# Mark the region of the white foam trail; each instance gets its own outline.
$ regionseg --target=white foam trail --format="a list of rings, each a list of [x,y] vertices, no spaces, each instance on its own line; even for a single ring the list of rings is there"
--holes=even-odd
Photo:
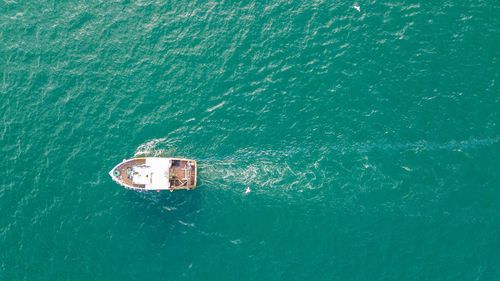
[[[264,161],[260,161],[255,158],[244,160],[199,162],[200,173],[199,178],[213,186],[218,186],[222,188],[236,188],[236,191],[247,194],[255,190],[270,189],[277,187],[281,189],[292,189],[306,184],[311,180],[316,178],[316,173],[312,164],[301,171],[295,171],[282,159],[275,159],[276,163],[272,163],[271,160]],[[284,182],[288,183],[286,187],[281,184]]]
[[[213,157],[206,159],[199,159],[198,165],[200,169],[200,179],[211,186],[243,193],[267,191],[277,188],[281,191],[287,190],[300,192],[307,189],[316,189],[326,185],[333,181],[339,181],[335,177],[339,172],[325,170],[323,163],[332,163],[339,155],[354,154],[358,156],[363,156],[360,165],[363,169],[356,170],[360,178],[367,174],[383,176],[374,164],[369,161],[367,153],[378,151],[435,151],[439,150],[452,151],[460,151],[493,145],[499,142],[500,138],[488,138],[484,139],[473,139],[461,141],[451,141],[442,143],[423,141],[404,143],[360,143],[347,146],[342,145],[295,147],[283,150],[269,150],[263,151],[245,150],[223,157]],[[311,160],[308,164],[301,166],[294,165],[295,161],[300,161],[304,156]],[[406,166],[400,167],[407,172],[412,172],[413,168]],[[342,163],[338,163],[338,167],[342,170]]]
[[[369,142],[344,145],[342,144],[323,146],[290,147],[283,150],[269,150],[257,151],[244,149],[239,151],[233,155],[222,157],[218,157],[200,158],[200,160],[211,161],[233,160],[246,159],[249,157],[256,158],[264,158],[266,159],[280,157],[284,157],[304,153],[310,154],[317,152],[322,152],[320,153],[335,151],[339,152],[343,154],[352,153],[362,154],[378,150],[385,151],[413,150],[424,151],[444,150],[451,151],[460,151],[468,149],[474,149],[483,146],[488,146],[500,142],[500,137],[494,137],[496,138],[472,139],[459,141],[453,140],[444,143],[432,142],[423,140],[414,142],[404,143],[393,143]]]

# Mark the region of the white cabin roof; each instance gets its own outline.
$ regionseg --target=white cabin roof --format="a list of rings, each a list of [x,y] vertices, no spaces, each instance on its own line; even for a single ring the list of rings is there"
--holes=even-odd
[[[146,158],[146,164],[138,166],[134,166],[131,178],[134,184],[144,184],[146,190],[169,189],[170,185],[169,178],[169,172],[171,165],[171,158]]]

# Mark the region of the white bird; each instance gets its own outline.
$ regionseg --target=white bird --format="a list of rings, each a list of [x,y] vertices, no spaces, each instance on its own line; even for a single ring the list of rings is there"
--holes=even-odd
[[[251,191],[250,188],[251,187],[247,187],[245,191],[245,194],[247,194]]]
[[[360,11],[360,6],[356,5],[354,5],[353,8],[357,10],[359,13]]]

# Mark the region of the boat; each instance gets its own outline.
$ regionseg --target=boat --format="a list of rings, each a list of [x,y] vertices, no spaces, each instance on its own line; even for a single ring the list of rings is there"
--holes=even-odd
[[[197,181],[197,164],[195,160],[180,158],[152,157],[143,157],[139,158],[125,159],[111,170],[109,174],[114,181],[128,189],[139,190],[143,191],[154,190],[158,191],[165,190],[173,191],[183,189],[195,189]]]

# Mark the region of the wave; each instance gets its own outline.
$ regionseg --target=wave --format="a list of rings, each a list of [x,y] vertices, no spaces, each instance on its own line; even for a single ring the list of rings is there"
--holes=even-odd
[[[168,142],[166,137],[164,138],[154,139],[142,144],[135,150],[134,157],[147,156],[154,156],[156,157],[166,153],[167,150],[164,148],[159,148],[159,145],[165,143],[163,142]]]

